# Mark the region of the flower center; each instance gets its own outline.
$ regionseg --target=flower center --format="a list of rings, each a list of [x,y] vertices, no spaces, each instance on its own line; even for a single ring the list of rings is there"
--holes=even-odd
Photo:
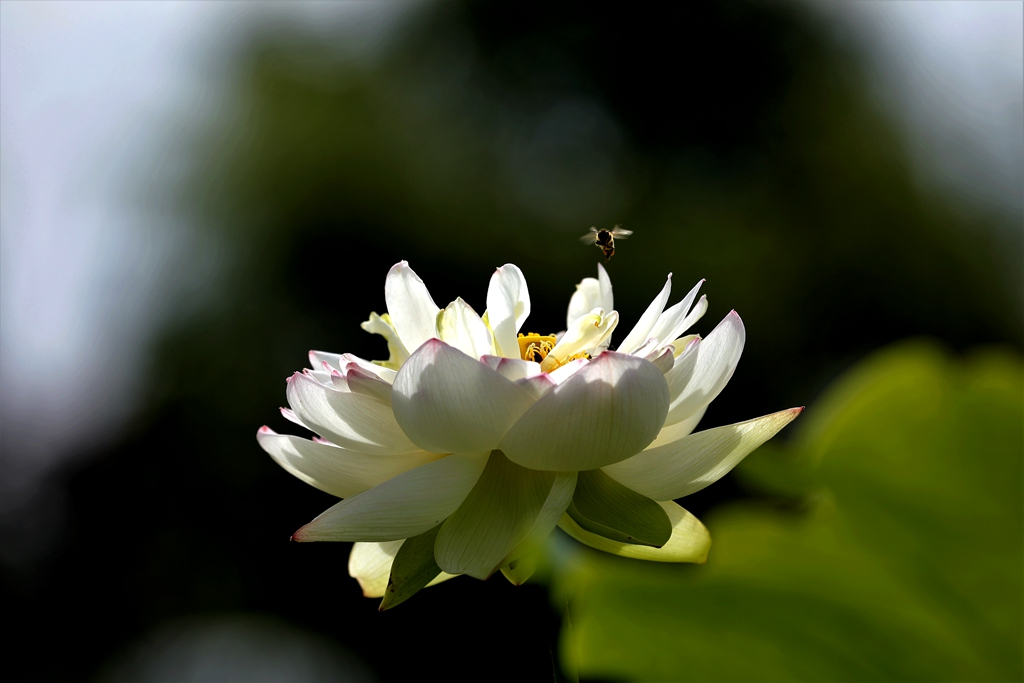
[[[526,334],[519,333],[518,340],[522,359],[540,363],[542,371],[547,373],[573,360],[580,359],[590,359],[590,354],[583,352],[575,353],[562,360],[549,355],[558,340],[555,336],[547,336],[534,333]]]
[[[535,333],[525,334],[519,333],[518,340],[522,359],[539,363],[545,359],[555,345],[557,340],[555,336],[546,336]]]

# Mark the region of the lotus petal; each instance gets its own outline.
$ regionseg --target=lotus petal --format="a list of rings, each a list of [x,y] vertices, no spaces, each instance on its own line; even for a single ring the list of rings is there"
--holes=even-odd
[[[397,422],[413,442],[426,451],[468,453],[493,450],[509,428],[534,402],[531,393],[480,362],[438,340],[431,340],[414,353],[402,368],[395,381],[392,402]]]
[[[506,264],[495,271],[491,278],[487,294],[487,320],[493,332],[498,354],[505,357],[519,359],[520,355],[517,334],[530,313],[531,305],[529,292],[525,278],[519,268],[512,264]]]
[[[672,424],[691,416],[714,399],[724,388],[734,372],[742,353],[745,340],[745,331],[742,321],[736,312],[732,310],[706,338],[702,340],[694,351],[692,374],[680,392],[672,401],[665,424]]]
[[[512,427],[501,441],[500,448],[510,460],[525,467],[542,470],[575,471],[598,468],[623,460],[639,452],[653,440],[662,426],[668,403],[668,389],[663,374],[650,362],[623,354],[608,352],[599,356],[533,404]]]
[[[485,454],[464,455],[450,455],[399,475],[371,489],[338,503],[298,530],[292,537],[297,541],[386,541],[397,540],[419,535],[440,523],[455,511],[472,489],[487,463]]]
[[[385,282],[385,298],[390,318],[404,347],[411,353],[420,347],[425,341],[436,336],[436,320],[440,309],[434,302],[422,280],[409,266],[406,261],[401,261],[390,269]]]
[[[646,342],[650,335],[663,311],[671,293],[671,273],[662,289],[645,311],[634,327],[616,349],[621,353],[632,353]]]
[[[666,445],[648,449],[629,459],[604,468],[605,472],[624,485],[648,497],[661,501],[677,499],[700,490],[721,478],[750,453],[777,433],[799,415],[803,408],[794,408],[747,421],[694,433]]]
[[[573,538],[587,545],[599,550],[624,557],[643,560],[665,562],[685,562],[702,563],[706,561],[711,542],[710,534],[699,520],[676,503],[669,501],[659,503],[668,515],[673,527],[671,538],[660,548],[640,545],[620,543],[589,532],[583,529],[566,514],[559,523],[559,527]]]
[[[356,393],[339,391],[321,384],[307,376],[296,373],[288,382],[287,393],[289,404],[304,425],[337,445],[360,452],[384,455],[415,452],[421,449],[408,439],[396,422],[391,406],[372,397]]]
[[[280,465],[290,473],[305,482],[323,491],[341,498],[348,498],[380,484],[402,473],[438,459],[441,455],[422,451],[395,455],[373,455],[350,450],[332,445],[325,445],[295,436],[278,434],[265,425],[257,432],[257,439],[261,447]]]
[[[435,546],[435,556],[439,567],[448,573],[465,574],[484,580],[507,562],[508,555],[529,537],[544,509],[552,489],[559,478],[575,478],[574,474],[564,474],[526,469],[511,462],[499,451],[494,451],[477,483],[458,510],[445,521],[438,534]],[[562,511],[569,502],[572,491],[560,486]],[[549,515],[550,520],[549,533],[562,513]]]

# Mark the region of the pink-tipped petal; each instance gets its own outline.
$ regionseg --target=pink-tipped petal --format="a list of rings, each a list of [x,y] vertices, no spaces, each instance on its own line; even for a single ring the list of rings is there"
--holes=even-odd
[[[801,413],[803,408],[793,408],[743,422],[694,433],[662,446],[651,448],[629,459],[604,468],[605,472],[624,485],[655,500],[666,501],[680,498],[700,490],[718,480],[732,469],[750,453],[777,433]]]

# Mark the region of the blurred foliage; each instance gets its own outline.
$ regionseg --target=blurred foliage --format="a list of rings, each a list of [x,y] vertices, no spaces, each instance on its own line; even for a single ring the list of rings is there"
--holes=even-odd
[[[521,265],[532,287],[535,310],[530,328],[546,334],[561,329],[566,301],[581,277],[592,275],[600,253],[575,241],[591,225],[623,224],[637,232],[609,264],[619,309],[628,326],[658,291],[665,273],[674,272],[679,290],[705,276],[711,306],[703,332],[734,307],[745,317],[751,341],[733,396],[711,407],[715,423],[735,421],[777,406],[805,403],[847,364],[882,344],[913,335],[933,335],[960,349],[982,342],[1023,343],[1024,312],[1019,269],[1002,273],[1003,253],[1020,253],[1020,231],[994,230],[993,218],[967,214],[918,188],[901,140],[869,95],[845,36],[789,3],[694,3],[655,11],[609,3],[513,4],[470,2],[421,6],[396,29],[387,50],[356,60],[336,41],[276,26],[240,52],[236,82],[220,121],[196,142],[197,170],[180,205],[218,241],[230,266],[218,287],[217,318],[189,322],[166,340],[160,367],[174,363],[176,390],[219,398],[209,385],[224,358],[274,370],[240,377],[252,402],[234,404],[236,414],[255,415],[268,396],[280,395],[279,377],[295,368],[307,346],[380,356],[382,344],[357,328],[371,310],[383,310],[383,278],[390,264],[407,258],[443,304],[460,295],[481,311],[489,272],[506,261]]]
[[[155,346],[136,420],[88,465],[65,471],[67,529],[52,556],[40,567],[3,569],[4,596],[19,630],[8,646],[31,654],[43,643],[60,643],[63,657],[20,657],[10,665],[15,679],[82,680],[142,634],[169,620],[219,612],[263,613],[343,643],[391,681],[442,657],[451,679],[536,680],[552,675],[551,646],[560,623],[543,587],[459,579],[431,589],[382,616],[346,574],[347,544],[286,544],[289,534],[334,502],[281,470],[255,444],[259,425],[294,431],[274,408],[284,402],[284,377],[306,364],[307,348],[385,356],[384,342],[358,329],[370,311],[382,312],[384,274],[398,259],[408,259],[442,305],[460,295],[480,311],[493,267],[515,261],[530,281],[534,308],[527,328],[545,333],[560,329],[574,284],[593,273],[601,253],[576,241],[590,226],[620,223],[636,232],[609,263],[618,311],[630,326],[673,270],[679,294],[703,276],[712,307],[696,331],[706,334],[733,306],[745,317],[749,342],[739,372],[704,420],[714,426],[809,402],[839,370],[883,343],[914,335],[936,336],[956,350],[987,342],[1022,345],[1020,269],[1002,273],[996,254],[1020,254],[1019,231],[992,229],[994,218],[968,213],[920,190],[896,129],[871,99],[849,36],[811,14],[807,6],[780,2],[698,2],[656,7],[607,2],[499,3],[476,1],[411,4],[373,51],[356,53],[328,29],[270,24],[233,50],[217,117],[176,141],[192,160],[168,208],[166,187],[153,198],[156,211],[172,210],[194,223],[200,235],[197,251],[181,264],[181,279],[203,284]],[[728,478],[686,500],[697,515],[729,498],[753,495]],[[446,654],[453,649],[473,652],[492,668]],[[219,265],[219,278],[200,279],[210,261]],[[726,533],[711,552],[730,553]],[[750,539],[756,548],[770,545],[771,535]]]
[[[1024,462],[1024,369],[1018,356],[993,351],[976,353],[964,360],[950,358],[930,344],[914,343],[888,349],[863,362],[833,385],[822,400],[804,416],[790,445],[763,449],[749,457],[740,471],[743,481],[791,504],[736,503],[717,510],[705,520],[715,541],[705,567],[662,567],[578,551],[556,580],[560,591],[569,595],[572,627],[562,632],[563,657],[576,658],[582,675],[614,679],[692,681],[1014,681],[1022,679],[1022,582],[1022,466]]]

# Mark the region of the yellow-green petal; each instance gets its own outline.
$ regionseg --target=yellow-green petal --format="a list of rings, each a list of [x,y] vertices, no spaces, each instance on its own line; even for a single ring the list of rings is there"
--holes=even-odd
[[[669,501],[658,503],[666,512],[672,524],[672,535],[668,542],[660,548],[632,544],[620,543],[589,532],[583,529],[566,514],[559,523],[559,527],[573,538],[593,548],[624,557],[643,560],[665,562],[684,562],[701,563],[705,562],[711,545],[711,539],[707,529],[698,519],[674,502]]]

